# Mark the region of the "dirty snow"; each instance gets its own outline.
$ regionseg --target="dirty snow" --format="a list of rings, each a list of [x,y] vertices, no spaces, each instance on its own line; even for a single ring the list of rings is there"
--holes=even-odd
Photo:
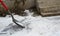
[[[32,14],[31,12],[30,14],[28,10],[24,11],[28,13],[28,16],[24,16],[24,17],[16,15],[14,15],[15,18],[20,21],[25,18],[28,18],[22,23],[26,22],[31,24],[28,25],[29,28],[26,27],[26,28],[11,35],[7,34],[9,35],[8,36],[56,36],[60,36],[60,16],[45,17],[37,16],[35,17],[31,16]],[[5,17],[0,17],[0,29],[2,29],[7,26],[11,23],[13,23],[11,17],[7,16]],[[5,35],[3,36],[7,36],[8,35]],[[1,34],[0,36],[2,36]]]

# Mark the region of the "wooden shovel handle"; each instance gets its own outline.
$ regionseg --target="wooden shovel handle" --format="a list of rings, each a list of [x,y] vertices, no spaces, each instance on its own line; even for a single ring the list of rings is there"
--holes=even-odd
[[[6,4],[1,0],[0,1],[0,2],[6,11],[8,11],[8,8]]]

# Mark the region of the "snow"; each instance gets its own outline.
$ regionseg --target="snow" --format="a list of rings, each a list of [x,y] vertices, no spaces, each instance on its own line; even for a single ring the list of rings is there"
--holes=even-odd
[[[24,11],[28,13],[28,16],[21,17],[23,16],[14,15],[15,19],[18,19],[16,20],[20,21],[26,18],[26,21],[25,19],[23,23],[30,23],[29,24],[27,27],[20,31],[18,31],[15,33],[11,35],[7,34],[10,36],[60,36],[60,16],[45,17],[37,16],[36,17],[30,16],[34,13],[29,13],[29,11],[28,10]],[[5,16],[7,17],[0,17],[0,21],[1,25],[0,23],[0,29],[2,29],[7,26],[11,23],[13,23],[11,17]],[[24,24],[24,25],[25,25],[26,24]],[[5,36],[6,36],[6,35],[5,34]]]

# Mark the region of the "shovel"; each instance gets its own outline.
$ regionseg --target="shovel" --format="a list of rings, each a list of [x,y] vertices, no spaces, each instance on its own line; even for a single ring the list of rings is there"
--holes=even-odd
[[[21,28],[25,28],[25,26],[21,25],[18,23],[17,24],[18,20],[15,19],[10,11],[7,6],[3,1],[4,0],[0,0],[0,2],[6,11],[8,11],[8,12],[11,16],[12,17],[12,21],[17,25],[21,27]]]

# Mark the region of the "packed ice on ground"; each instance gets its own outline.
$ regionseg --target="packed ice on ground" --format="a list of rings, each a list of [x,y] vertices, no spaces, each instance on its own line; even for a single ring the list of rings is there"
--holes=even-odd
[[[24,17],[16,15],[14,15],[15,18],[20,21],[25,18],[26,18],[28,19],[24,21],[27,22],[29,22],[30,23],[28,27],[31,29],[28,29],[26,28],[11,35],[8,36],[60,36],[60,16],[45,17],[37,16],[36,17],[30,16],[33,14],[28,12],[30,11],[26,10],[26,11],[28,14],[28,16],[24,16]],[[2,29],[7,26],[11,23],[12,23],[12,21],[11,17],[5,16],[7,17],[0,17],[0,29]],[[23,21],[23,23],[24,23],[24,22]],[[5,34],[5,36],[6,36],[6,35]]]

